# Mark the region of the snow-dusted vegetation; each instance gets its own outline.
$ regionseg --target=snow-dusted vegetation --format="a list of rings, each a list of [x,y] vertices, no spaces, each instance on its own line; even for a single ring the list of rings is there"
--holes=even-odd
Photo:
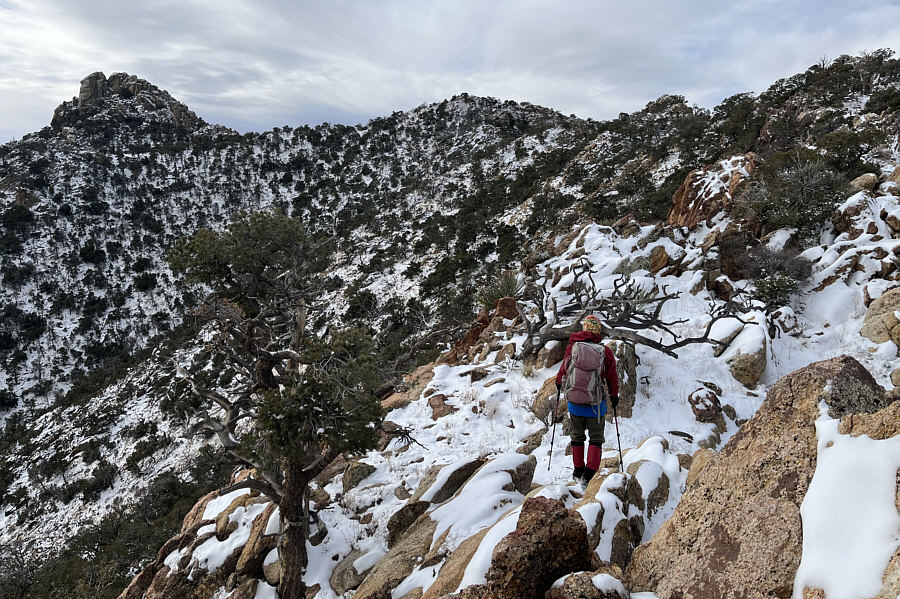
[[[232,323],[246,352],[264,327],[239,329],[256,316],[237,300],[226,317],[209,318],[208,306],[226,297],[213,279],[189,278],[173,247],[200,229],[212,239],[249,212],[280,213],[308,235],[311,293],[304,297],[301,333],[326,341],[351,326],[371,340],[384,416],[378,442],[332,456],[309,484],[305,583],[319,599],[440,596],[451,592],[492,593],[516,566],[511,539],[540,535],[536,520],[559,517],[563,533],[586,536],[585,567],[527,583],[560,597],[585,584],[608,596],[669,596],[689,575],[674,568],[660,576],[653,548],[690,536],[677,512],[715,487],[710,478],[764,427],[781,379],[816,362],[848,355],[888,391],[867,405],[827,415],[832,388],[822,381],[822,419],[797,433],[819,439],[798,479],[762,489],[804,517],[789,581],[770,582],[803,598],[808,589],[823,589],[828,599],[853,596],[851,587],[875,593],[898,545],[888,500],[896,462],[889,404],[897,399],[900,328],[900,144],[896,98],[900,64],[883,51],[833,62],[779,82],[758,97],[742,93],[709,112],[667,95],[636,113],[603,123],[566,116],[536,106],[463,95],[357,126],[284,127],[246,136],[205,122],[162,90],[126,74],[87,77],[78,100],[60,105],[50,127],[0,148],[0,363],[0,451],[1,585],[15,596],[47,596],[66,575],[80,596],[114,596],[131,583],[130,597],[173,596],[201,587],[216,597],[273,597],[285,574],[278,543],[281,509],[258,486],[216,495],[249,443],[260,443],[251,424],[222,435],[197,433],[203,391],[249,403],[248,422],[263,422],[271,406],[263,391],[284,390],[282,362],[269,362],[265,387],[256,362],[238,369],[220,349]],[[622,289],[644,303],[665,297],[646,329],[613,324],[607,332],[619,362],[622,402],[617,421],[608,418],[601,473],[584,489],[572,482],[568,421],[554,422],[556,375],[566,335],[584,310],[620,301]],[[834,572],[843,544],[866,544],[856,582]],[[283,360],[312,365],[285,329],[273,328]],[[837,496],[848,526],[824,533],[828,501]],[[271,461],[231,474],[234,484],[271,472]],[[856,466],[854,493],[838,489],[841,473]],[[871,426],[840,418],[882,413]],[[857,499],[878,517],[852,516]],[[240,451],[221,452],[221,439],[234,439]],[[786,488],[799,491],[802,504],[785,500]],[[580,516],[585,532],[579,533],[565,514]],[[295,319],[286,306],[278,326]]]

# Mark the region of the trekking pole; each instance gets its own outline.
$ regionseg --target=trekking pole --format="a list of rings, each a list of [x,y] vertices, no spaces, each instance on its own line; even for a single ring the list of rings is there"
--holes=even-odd
[[[557,392],[556,408],[552,415],[553,422],[551,439],[550,456],[548,460],[548,472],[551,468],[553,445],[555,437],[556,420],[556,416],[557,416],[560,398],[560,391],[558,387]]]
[[[624,468],[622,452],[621,448],[621,444],[617,419],[617,411],[615,406],[613,407],[614,413],[614,419],[616,431],[618,447],[620,458],[620,471],[624,474]]]

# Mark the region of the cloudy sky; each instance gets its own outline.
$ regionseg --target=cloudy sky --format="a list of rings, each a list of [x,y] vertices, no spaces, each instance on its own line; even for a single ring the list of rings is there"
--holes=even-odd
[[[460,92],[533,102],[576,115],[601,119],[639,108],[663,93],[678,93],[707,108],[735,92],[763,90],[777,78],[797,73],[822,59],[884,47],[900,50],[900,0],[753,0],[737,2],[702,0],[433,0],[325,0],[319,1],[231,0],[0,0],[0,143],[48,125],[55,105],[77,94],[80,79],[93,71],[133,73],[167,90],[206,119],[247,132],[285,124],[354,123],[449,97]]]

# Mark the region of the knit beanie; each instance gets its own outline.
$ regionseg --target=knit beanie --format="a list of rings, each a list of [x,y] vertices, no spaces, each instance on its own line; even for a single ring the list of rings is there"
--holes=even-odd
[[[593,315],[588,315],[585,319],[582,324],[582,329],[585,331],[597,334],[599,335],[602,334],[603,327],[602,323],[599,318]]]

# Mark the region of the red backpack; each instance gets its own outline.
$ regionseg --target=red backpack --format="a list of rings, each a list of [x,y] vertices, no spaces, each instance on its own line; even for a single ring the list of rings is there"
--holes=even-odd
[[[598,343],[582,342],[574,343],[563,383],[563,391],[567,400],[573,404],[588,405],[599,405],[606,397],[607,392],[603,379],[606,347]]]

